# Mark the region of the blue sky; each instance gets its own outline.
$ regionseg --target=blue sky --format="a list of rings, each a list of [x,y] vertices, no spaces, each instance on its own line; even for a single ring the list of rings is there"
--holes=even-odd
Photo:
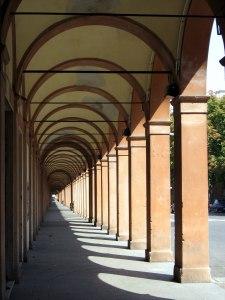
[[[221,90],[225,90],[225,69],[219,62],[219,61],[224,55],[224,48],[222,39],[221,35],[217,35],[216,24],[216,22],[214,22],[211,38],[210,43],[208,60],[207,75],[207,94],[209,90],[216,91]]]

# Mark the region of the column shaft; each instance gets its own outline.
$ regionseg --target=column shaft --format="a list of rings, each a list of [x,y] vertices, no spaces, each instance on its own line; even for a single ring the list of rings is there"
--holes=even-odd
[[[129,238],[129,176],[128,172],[129,156],[128,147],[118,147],[116,148],[117,152],[117,175],[118,179],[117,194],[118,196],[117,201],[117,206],[118,210],[117,215],[117,240],[123,240],[127,241]]]
[[[170,209],[170,122],[159,122],[155,121],[145,125],[146,129],[146,135],[148,136],[146,149],[147,153],[148,163],[147,199],[147,242],[146,259],[150,261],[172,261],[171,242],[171,232]]]
[[[175,136],[175,257],[174,278],[179,282],[210,282],[209,255],[208,232],[208,168],[207,145],[207,97],[181,97],[174,100]]]
[[[129,157],[130,161],[129,172],[129,183],[130,197],[129,201],[130,205],[129,216],[129,249],[146,249],[146,141],[145,137],[129,137],[130,146],[129,149],[130,153]]]
[[[102,174],[102,229],[108,229],[108,160],[101,160]]]
[[[99,161],[96,166],[96,197],[97,195],[96,204],[96,221],[95,225],[97,226],[101,226],[102,224],[102,178],[101,171],[102,173],[101,164]]]
[[[117,167],[116,169],[117,159],[116,154],[109,154],[108,157],[108,195],[109,203],[108,218],[108,222],[109,226],[108,231],[109,234],[117,234]]]

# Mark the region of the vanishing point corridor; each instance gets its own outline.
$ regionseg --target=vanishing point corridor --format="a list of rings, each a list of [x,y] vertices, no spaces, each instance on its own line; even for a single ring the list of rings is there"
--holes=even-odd
[[[209,222],[209,200],[215,199],[212,191],[225,198],[225,185],[217,183],[215,191],[210,184],[211,177],[209,171],[217,165],[214,160],[209,165],[208,134],[209,128],[222,154],[224,142],[208,121],[209,99],[207,88],[207,70],[210,39],[214,26],[224,47],[225,35],[225,7],[223,0],[0,0],[0,300],[125,300],[152,299],[225,300],[225,267],[224,256],[223,220],[216,216]],[[220,244],[215,251],[209,238],[215,227],[214,240]],[[216,61],[215,65],[225,66],[223,54]],[[216,113],[215,123],[222,122]],[[173,211],[174,221],[170,221]]]

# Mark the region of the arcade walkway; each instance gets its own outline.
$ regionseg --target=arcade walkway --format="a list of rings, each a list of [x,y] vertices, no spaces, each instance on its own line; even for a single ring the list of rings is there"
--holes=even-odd
[[[135,299],[199,299],[225,299],[225,290],[213,284],[180,284],[172,282],[173,267],[173,263],[148,263],[144,261],[144,252],[140,250],[133,251],[126,249],[126,242],[116,242],[114,236],[110,236],[100,229],[93,226],[74,214],[67,208],[58,203],[53,202],[42,226],[36,241],[33,245],[33,250],[29,252],[29,263],[23,265],[21,283],[15,286],[10,299],[13,300],[22,300],[26,299],[33,300],[71,300],[78,299],[86,300]]]

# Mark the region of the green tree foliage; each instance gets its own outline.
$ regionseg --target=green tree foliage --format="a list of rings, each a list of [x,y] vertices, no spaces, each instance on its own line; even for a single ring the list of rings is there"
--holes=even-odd
[[[219,98],[212,96],[208,102],[208,149],[209,157],[208,155],[209,167],[209,188],[210,196],[213,189],[217,183],[222,183],[225,189],[225,97]],[[172,135],[171,140],[171,184],[173,187],[174,183],[174,138]],[[171,114],[171,132],[173,133],[174,129],[173,118]]]
[[[209,162],[209,186],[211,190],[214,185],[218,183],[225,183],[225,97],[221,98],[211,97],[208,103],[208,140]]]

